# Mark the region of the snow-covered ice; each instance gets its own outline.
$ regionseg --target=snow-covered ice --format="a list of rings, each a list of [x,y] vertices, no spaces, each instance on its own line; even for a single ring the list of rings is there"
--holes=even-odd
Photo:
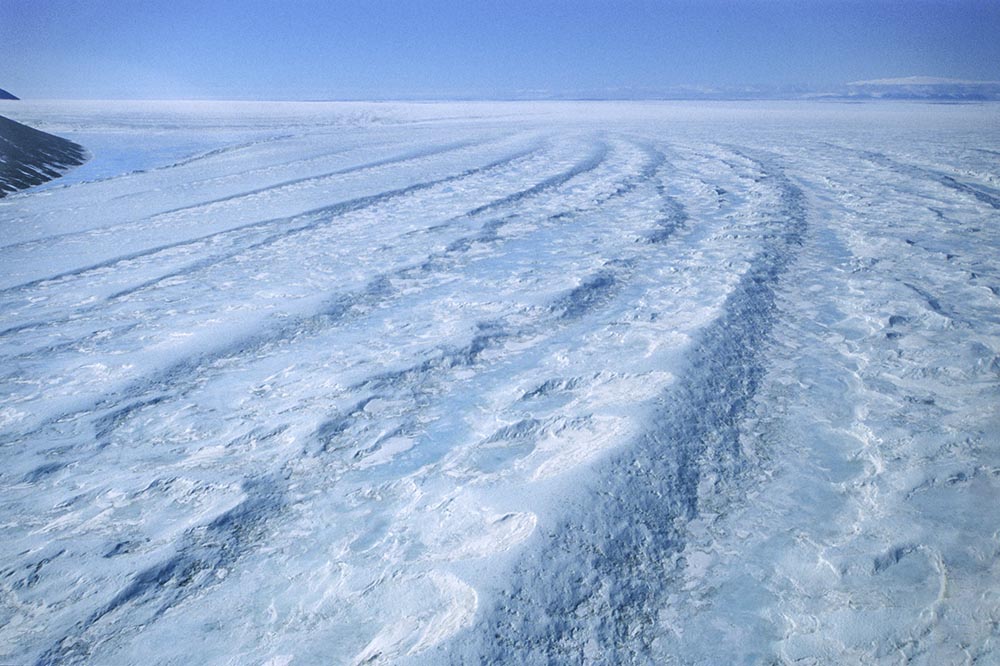
[[[83,145],[92,159],[61,179],[0,199],[0,664],[676,663],[927,664],[996,663],[1000,653],[1000,106],[901,103],[298,103],[0,102],[0,114]]]

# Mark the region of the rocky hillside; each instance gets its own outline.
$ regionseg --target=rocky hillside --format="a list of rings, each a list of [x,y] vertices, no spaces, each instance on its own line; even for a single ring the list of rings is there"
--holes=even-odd
[[[85,161],[86,157],[85,150],[77,144],[65,139],[32,128],[0,115],[0,199],[10,193],[49,181],[62,175],[64,171]]]

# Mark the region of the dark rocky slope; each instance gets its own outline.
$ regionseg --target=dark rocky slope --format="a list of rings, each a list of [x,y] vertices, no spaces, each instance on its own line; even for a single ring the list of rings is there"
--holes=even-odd
[[[0,115],[0,199],[10,193],[49,181],[60,176],[68,169],[83,163],[86,158],[86,152],[81,146],[68,140],[37,130]]]

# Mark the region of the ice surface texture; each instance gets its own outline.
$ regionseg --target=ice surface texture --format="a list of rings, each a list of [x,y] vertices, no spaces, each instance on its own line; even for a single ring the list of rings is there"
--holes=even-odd
[[[59,180],[0,201],[0,488],[0,663],[419,664],[990,663],[997,660],[1000,595],[1000,224],[1000,135],[997,105],[538,103],[460,104],[18,103],[0,112],[85,145],[94,158]]]

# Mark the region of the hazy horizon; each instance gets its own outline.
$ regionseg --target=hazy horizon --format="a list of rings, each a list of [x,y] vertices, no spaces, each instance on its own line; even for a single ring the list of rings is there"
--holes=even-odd
[[[62,0],[40,4],[23,0],[5,0],[0,10],[0,87],[22,98],[341,100],[667,97],[709,88],[725,94],[752,88],[771,95],[791,91],[825,91],[854,81],[919,76],[978,81],[1000,80],[1000,43],[993,38],[1000,27],[1000,4],[980,1],[871,2],[789,1],[719,2],[530,2],[468,3],[433,0],[405,4],[355,1],[334,5],[314,0],[285,3],[263,0],[208,3],[183,0],[166,5],[148,0],[104,2],[92,7]]]

